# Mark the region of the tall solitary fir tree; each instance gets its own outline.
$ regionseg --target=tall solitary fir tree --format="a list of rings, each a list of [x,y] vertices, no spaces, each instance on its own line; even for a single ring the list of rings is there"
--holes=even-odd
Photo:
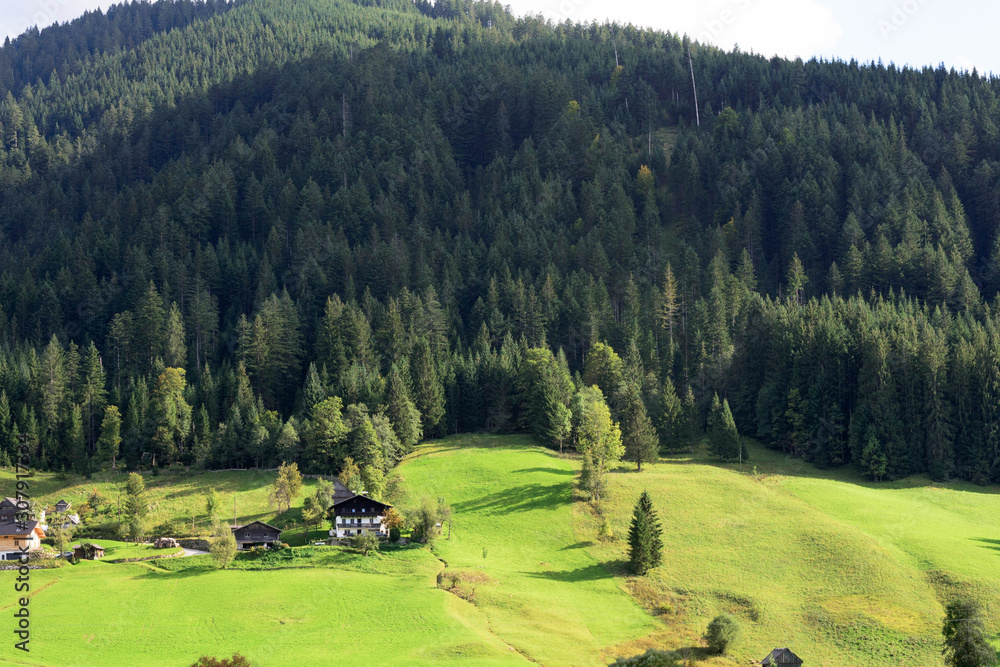
[[[638,575],[645,575],[652,569],[660,565],[662,560],[662,529],[653,506],[651,497],[648,491],[643,491],[635,507],[629,534],[629,561],[632,571]]]

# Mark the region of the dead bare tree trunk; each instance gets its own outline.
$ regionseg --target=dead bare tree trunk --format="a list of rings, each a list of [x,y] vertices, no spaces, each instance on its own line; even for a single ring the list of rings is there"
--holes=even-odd
[[[700,114],[699,110],[695,77],[693,70],[693,64],[689,45],[688,49],[689,63],[689,67],[691,75],[696,115],[696,124],[700,129]]]

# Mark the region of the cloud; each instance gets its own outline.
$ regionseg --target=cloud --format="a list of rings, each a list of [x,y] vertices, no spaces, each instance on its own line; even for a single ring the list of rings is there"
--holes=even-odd
[[[41,29],[53,24],[67,22],[81,15],[86,11],[98,8],[105,8],[110,4],[109,0],[22,0],[16,2],[6,1],[15,7],[6,7],[0,16],[0,32],[13,39],[32,26],[36,26]]]
[[[752,0],[735,3],[734,20],[717,42],[722,47],[729,48],[738,43],[743,50],[753,50],[768,56],[776,54],[780,56],[808,58],[815,54],[828,53],[834,48],[843,33],[830,8],[812,0]],[[738,9],[745,4],[746,10]]]
[[[831,9],[816,0],[713,0],[694,2],[687,0],[662,0],[656,3],[645,0],[549,0],[545,2],[534,0],[508,0],[516,14],[541,13],[548,18],[573,21],[610,20],[680,33],[728,49],[738,43],[744,51],[752,50],[767,55],[795,56],[807,57],[832,50],[843,33]]]

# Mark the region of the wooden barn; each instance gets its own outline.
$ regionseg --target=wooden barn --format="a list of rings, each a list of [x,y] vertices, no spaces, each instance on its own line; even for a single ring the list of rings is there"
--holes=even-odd
[[[237,544],[237,548],[241,551],[252,547],[261,546],[269,549],[273,542],[280,541],[281,530],[275,527],[260,521],[256,521],[242,526],[232,526],[231,529]]]
[[[76,559],[96,560],[105,556],[105,552],[104,548],[97,544],[89,543],[85,543],[73,546],[73,554]]]
[[[772,652],[757,664],[766,667],[777,665],[799,666],[803,665],[803,661],[788,648],[775,648]]]

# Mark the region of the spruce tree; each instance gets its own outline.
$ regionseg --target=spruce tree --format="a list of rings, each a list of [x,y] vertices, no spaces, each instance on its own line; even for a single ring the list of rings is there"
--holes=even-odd
[[[663,384],[659,399],[658,412],[656,418],[656,428],[661,448],[671,452],[681,448],[686,439],[683,405],[675,390],[673,381],[668,378]]]
[[[981,606],[977,600],[968,598],[951,602],[947,608],[946,616],[943,626],[945,664],[949,667],[991,667],[996,664],[997,654],[986,638],[984,630]]]
[[[621,388],[618,402],[621,407],[621,420],[622,438],[625,449],[625,458],[637,464],[637,470],[641,471],[642,462],[653,463],[658,461],[659,457],[658,440],[648,415],[643,401],[640,387],[631,383],[623,383]]]
[[[118,407],[114,405],[109,405],[105,409],[101,427],[101,432],[97,444],[97,459],[103,464],[110,463],[112,470],[116,468],[116,464],[121,442],[121,417]]]
[[[405,358],[398,362],[393,364],[390,368],[387,380],[387,415],[404,451],[410,451],[423,437],[421,415],[411,397],[411,392],[408,374],[403,369],[408,368],[408,363]]]
[[[415,391],[415,403],[422,416],[424,435],[436,436],[442,434],[443,419],[445,414],[445,401],[444,388],[439,378],[437,367],[429,342],[426,338],[422,338],[416,343],[413,364],[413,376]]]
[[[709,447],[712,454],[726,461],[730,461],[739,458],[746,460],[746,451],[743,446],[727,400],[723,399],[720,403],[717,393],[713,398],[709,421]]]
[[[637,575],[645,575],[652,569],[660,565],[662,558],[662,529],[659,522],[649,492],[644,490],[634,509],[629,535],[629,561],[632,571]]]

